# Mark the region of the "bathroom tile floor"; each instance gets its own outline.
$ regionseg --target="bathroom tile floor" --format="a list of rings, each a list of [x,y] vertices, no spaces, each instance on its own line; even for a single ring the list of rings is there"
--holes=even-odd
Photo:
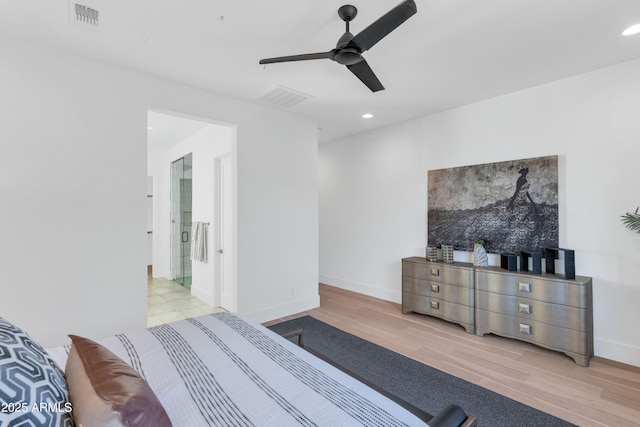
[[[148,278],[148,315],[147,326],[149,327],[174,321],[206,314],[226,311],[218,307],[212,307],[201,300],[191,295],[190,290],[173,281],[162,278]]]

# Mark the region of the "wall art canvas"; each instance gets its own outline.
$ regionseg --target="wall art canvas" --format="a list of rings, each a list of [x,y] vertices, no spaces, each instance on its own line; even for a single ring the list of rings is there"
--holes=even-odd
[[[456,250],[473,250],[474,240],[482,239],[485,247],[489,253],[517,253],[521,251],[540,251],[545,247],[558,247],[558,156],[541,157],[428,171],[428,245],[453,244]]]

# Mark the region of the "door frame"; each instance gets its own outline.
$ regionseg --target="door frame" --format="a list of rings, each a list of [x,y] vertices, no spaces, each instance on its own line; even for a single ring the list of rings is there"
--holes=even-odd
[[[233,211],[233,160],[230,152],[215,158],[215,175],[216,179],[215,192],[215,230],[214,234],[215,284],[214,294],[219,306],[229,311],[237,312],[237,292],[234,275],[234,259],[236,251],[233,230]],[[226,288],[228,291],[225,295],[223,291]],[[229,238],[225,241],[224,236]]]

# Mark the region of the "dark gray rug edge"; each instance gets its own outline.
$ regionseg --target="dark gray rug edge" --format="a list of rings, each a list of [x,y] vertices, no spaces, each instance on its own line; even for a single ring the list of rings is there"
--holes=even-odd
[[[524,426],[569,427],[574,425],[551,415],[429,366],[357,337],[318,320],[310,316],[306,316],[284,322],[268,327],[273,331],[282,335],[299,328],[303,329],[305,346],[353,372],[379,387],[428,413],[435,414],[450,403],[458,404],[469,414],[477,417],[478,425],[498,427]]]

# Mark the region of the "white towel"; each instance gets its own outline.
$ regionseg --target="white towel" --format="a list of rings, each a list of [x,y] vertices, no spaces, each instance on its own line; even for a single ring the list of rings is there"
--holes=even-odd
[[[195,261],[207,262],[207,231],[208,227],[207,223],[196,221],[192,223],[191,234],[192,237],[191,242],[191,249],[190,258]]]

